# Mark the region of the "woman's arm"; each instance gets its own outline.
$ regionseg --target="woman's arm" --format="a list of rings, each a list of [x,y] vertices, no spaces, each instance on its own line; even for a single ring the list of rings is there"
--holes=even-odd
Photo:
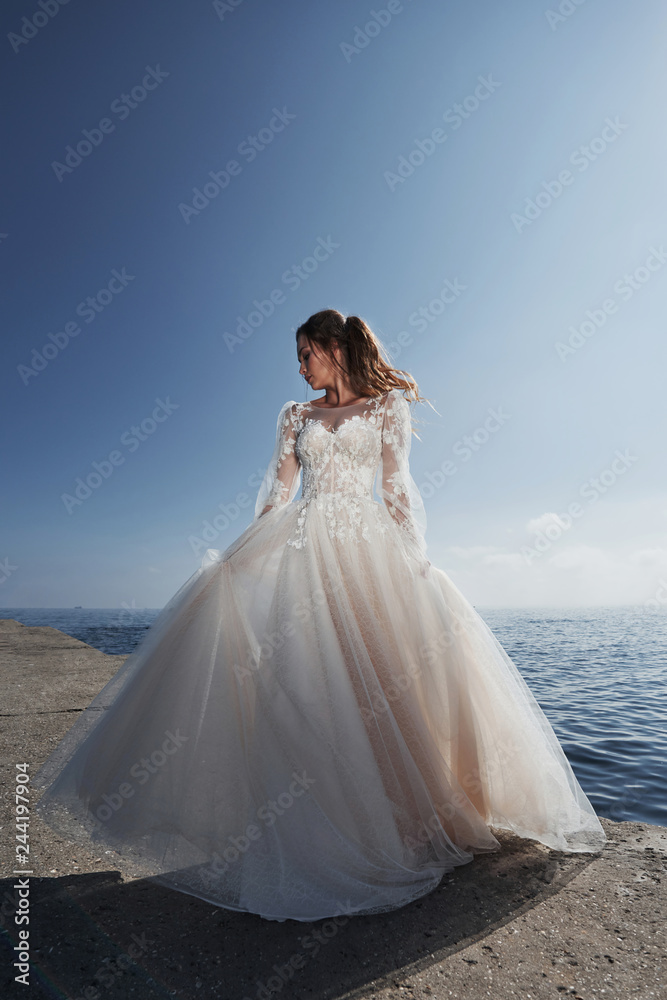
[[[296,435],[295,420],[295,401],[289,401],[282,407],[277,422],[275,447],[256,500],[255,511],[255,520],[272,509],[283,505],[291,501],[298,490],[300,479],[301,465],[295,450]]]
[[[426,546],[425,540],[426,516],[422,498],[418,488],[410,473],[409,461],[412,433],[411,413],[408,401],[398,389],[392,389],[387,399],[383,413],[381,466],[379,472],[380,494],[391,516],[401,530],[401,536],[409,552],[417,558],[423,570],[431,564],[425,556]]]

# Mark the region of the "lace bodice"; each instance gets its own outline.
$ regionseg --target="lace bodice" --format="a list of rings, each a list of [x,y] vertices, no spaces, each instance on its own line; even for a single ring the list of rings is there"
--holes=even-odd
[[[303,474],[302,496],[296,503],[299,512],[295,530],[287,543],[301,548],[307,544],[308,507],[313,504],[325,512],[330,535],[342,541],[368,538],[368,517],[374,517],[379,530],[388,530],[387,518],[377,517],[379,505],[372,494],[374,486],[401,533],[402,539],[416,555],[423,555],[426,548],[424,538],[426,519],[421,495],[408,469],[412,427],[409,403],[397,388],[383,394],[341,407],[323,409],[310,402],[287,401],[283,406],[278,417],[275,448],[256,501],[255,520],[261,517],[267,508],[276,509],[290,503],[295,497]]]

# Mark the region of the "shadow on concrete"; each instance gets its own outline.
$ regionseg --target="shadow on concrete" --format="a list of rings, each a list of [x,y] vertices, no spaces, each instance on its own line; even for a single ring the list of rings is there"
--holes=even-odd
[[[30,988],[13,982],[18,930],[13,921],[13,878],[1,881],[4,953],[1,996],[77,998],[95,1000],[209,997],[242,1000],[362,997],[378,979],[399,987],[412,974],[462,949],[556,893],[597,857],[549,851],[536,843],[493,830],[503,847],[500,853],[482,855],[444,877],[437,889],[413,903],[387,914],[331,918],[311,923],[267,921],[258,916],[221,909],[196,897],[168,889],[148,879],[123,882],[117,871],[30,880]]]

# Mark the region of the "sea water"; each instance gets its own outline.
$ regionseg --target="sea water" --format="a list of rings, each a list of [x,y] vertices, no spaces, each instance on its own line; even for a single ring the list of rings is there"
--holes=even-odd
[[[504,609],[475,607],[516,664],[553,727],[581,785],[599,815],[616,820],[637,820],[667,826],[667,613],[640,606],[621,607]],[[108,654],[129,654],[158,615],[160,609],[0,609],[0,618],[12,618],[26,625],[47,625],[73,636]]]

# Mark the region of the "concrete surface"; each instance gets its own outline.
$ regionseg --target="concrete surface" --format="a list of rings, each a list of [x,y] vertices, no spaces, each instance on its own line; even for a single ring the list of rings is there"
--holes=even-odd
[[[62,997],[94,1000],[210,997],[228,1000],[290,998],[466,998],[499,1000],[557,998],[658,998],[667,996],[665,863],[667,859],[667,829],[642,823],[602,821],[610,842],[598,856],[565,854],[499,831],[503,851],[482,856],[444,877],[436,891],[392,913],[369,917],[339,917],[312,923],[266,921],[255,915],[231,912],[144,879],[124,881],[108,855],[64,842],[35,816],[31,819],[30,936],[30,985],[14,983],[19,926],[15,925],[14,823],[9,792],[18,760],[29,761],[33,773],[126,657],[105,654],[53,628],[24,626],[7,618],[0,621],[0,744],[2,799],[0,942],[3,946],[0,992],[2,997]]]

